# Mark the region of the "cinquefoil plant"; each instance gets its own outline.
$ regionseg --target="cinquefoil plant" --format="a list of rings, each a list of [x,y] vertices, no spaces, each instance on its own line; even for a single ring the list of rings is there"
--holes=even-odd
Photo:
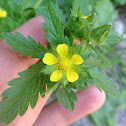
[[[76,0],[73,4],[73,8],[68,22],[65,21],[65,18],[62,12],[57,5],[50,3],[50,5],[41,8],[40,12],[44,18],[47,23],[42,25],[47,34],[45,36],[48,42],[48,49],[42,46],[39,42],[37,43],[28,35],[28,40],[22,35],[16,31],[14,34],[8,33],[3,33],[2,35],[6,40],[5,42],[12,47],[12,49],[16,51],[21,52],[20,55],[25,56],[31,56],[31,58],[40,58],[40,62],[29,67],[31,68],[27,70],[18,74],[20,77],[13,80],[8,83],[11,87],[3,92],[1,96],[4,98],[0,103],[0,123],[8,124],[12,122],[19,113],[22,117],[27,110],[29,103],[33,109],[36,105],[38,98],[39,92],[43,98],[46,93],[53,91],[57,96],[59,104],[63,104],[65,109],[70,109],[72,112],[74,109],[74,101],[77,102],[77,98],[73,90],[79,88],[86,91],[87,86],[94,85],[101,91],[104,90],[105,92],[115,96],[119,95],[116,85],[112,82],[110,78],[106,76],[102,73],[90,69],[97,66],[100,64],[105,64],[112,65],[106,57],[100,52],[95,47],[103,48],[107,50],[111,50],[111,48],[106,45],[106,41],[113,41],[121,39],[117,36],[113,36],[109,35],[111,29],[111,25],[104,25],[100,26],[98,22],[98,16],[94,13],[89,15],[88,8],[88,0]],[[100,57],[97,60],[96,57],[90,56],[91,51],[93,51]],[[78,40],[80,43],[74,43],[73,40]]]

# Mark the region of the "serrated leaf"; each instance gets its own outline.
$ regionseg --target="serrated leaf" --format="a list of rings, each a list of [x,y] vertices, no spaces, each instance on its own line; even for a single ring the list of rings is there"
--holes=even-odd
[[[31,66],[31,68],[25,71],[18,74],[19,75],[22,77],[18,78],[17,78],[9,82],[8,85],[13,87],[11,87],[9,88],[3,92],[1,96],[4,98],[0,103],[0,124],[4,122],[6,123],[4,124],[8,124],[10,123],[15,119],[19,112],[20,116],[22,116],[24,115],[28,108],[30,102],[31,107],[33,108],[35,107],[38,100],[39,92],[42,93],[44,93],[46,90],[46,81],[44,81],[48,78],[39,72],[42,68],[44,63],[40,62],[36,64]]]
[[[90,30],[91,32],[90,27],[90,26],[86,20],[82,18],[82,20],[81,20],[83,24],[83,27],[85,30],[84,34],[86,39],[88,39],[90,34]],[[86,36],[87,36],[87,37],[86,38]]]
[[[86,15],[88,10],[88,0],[74,0],[71,12],[71,14],[73,17],[77,17],[77,13],[79,8],[80,8],[80,11],[82,15]]]
[[[121,41],[121,38],[117,33],[113,32],[115,33],[110,33],[105,41],[107,43],[117,43]]]
[[[48,95],[51,91],[55,91],[57,88],[59,84],[59,82],[55,83],[56,82],[48,82],[47,85],[47,91],[43,93],[46,94],[47,93]]]
[[[77,87],[75,83],[68,83],[65,87],[67,91],[68,89],[68,93],[69,91],[70,93],[71,89],[77,89]]]
[[[88,52],[90,48],[89,41],[88,39],[86,42],[87,43],[82,44],[84,45],[79,47],[80,49],[78,54],[82,56],[83,57],[84,55],[88,55],[88,56],[84,57],[86,58],[82,58],[87,60],[89,57],[90,56],[88,54],[90,53]]]
[[[57,67],[56,63],[55,65],[48,65],[44,67],[41,71],[42,73],[47,74],[48,74],[48,75],[53,73],[57,68]]]
[[[119,90],[118,90],[116,85],[112,82],[111,78],[109,78],[109,77],[104,75],[104,73],[94,71],[90,70],[90,73],[93,78],[94,82],[95,81],[94,85],[99,89],[101,89],[107,93],[112,95],[115,96],[119,96],[120,92],[119,94]]]
[[[90,29],[90,25],[89,27],[88,21],[85,20],[85,19],[77,17],[77,18],[71,16],[69,22],[69,26],[70,30],[66,31],[66,32],[69,37],[69,33],[72,38],[74,36],[74,38],[80,40],[80,41],[89,39]],[[72,34],[73,36],[71,36]]]
[[[60,9],[59,8],[57,4],[54,5],[56,13],[56,14],[62,22],[65,22],[65,18],[63,14],[63,11]]]
[[[108,34],[109,34],[111,29],[111,25],[103,25],[101,26],[96,28],[91,31],[91,37],[93,41],[94,41],[98,44],[100,44],[105,41],[108,36]]]
[[[110,47],[106,45],[100,45],[100,46],[110,52],[115,53],[115,51]]]
[[[63,16],[63,15],[61,16],[61,12],[57,13],[56,12],[55,7],[53,3],[49,3],[51,4],[45,7],[43,7],[42,12],[42,17],[43,15],[45,22],[46,20],[46,24],[43,23],[42,25],[47,34],[46,36],[45,34],[45,37],[48,41],[49,43],[55,45],[61,42],[64,38],[64,28],[61,23],[61,19]]]
[[[20,55],[25,56],[31,56],[31,58],[39,58],[38,54],[40,53],[44,53],[48,50],[46,48],[42,46],[39,42],[37,44],[35,41],[32,37],[28,36],[28,40],[21,34],[19,32],[15,31],[15,33],[14,31],[15,35],[11,33],[2,33],[3,37],[8,40],[5,41],[8,45],[13,46],[11,48],[16,51],[21,52]]]
[[[94,28],[95,28],[99,26],[99,20],[98,16],[94,11],[92,15],[87,17],[86,19],[90,25],[91,26]]]
[[[98,66],[100,63],[101,65],[101,60],[99,60],[94,58],[90,58],[84,62],[83,68],[86,69],[92,68]]]
[[[19,1],[21,0],[12,0],[18,4],[22,5],[24,9],[25,8],[30,7],[34,5],[36,2],[36,0],[25,0]],[[10,1],[11,3],[13,2],[11,1]]]
[[[81,73],[83,78],[85,79],[83,80],[87,79],[85,80],[89,79],[92,79],[92,77],[88,69],[84,69],[82,66],[83,72]]]
[[[68,90],[63,87],[59,86],[57,90],[57,97],[59,104],[63,104],[64,108],[67,109],[69,108],[71,112],[72,111],[74,110],[74,101],[77,102],[77,98],[75,94],[72,90],[69,92],[68,91]]]
[[[100,23],[99,22],[99,18],[97,14],[95,13],[93,13],[93,28],[94,28],[98,27]]]
[[[112,66],[112,64],[107,57],[104,56],[100,51],[96,49],[92,46],[91,47],[95,52],[101,59],[104,63],[110,65],[108,66]]]
[[[58,1],[56,0],[43,0],[40,5],[41,6],[45,6],[49,4],[50,2],[55,3]]]
[[[75,80],[75,84],[81,88],[82,90],[86,90],[87,88],[87,86],[85,82],[84,83],[84,78],[81,73],[79,76],[79,78],[76,82]]]
[[[35,9],[30,7],[31,8],[27,8],[23,10],[23,15],[26,20],[28,20],[36,16],[36,10]]]

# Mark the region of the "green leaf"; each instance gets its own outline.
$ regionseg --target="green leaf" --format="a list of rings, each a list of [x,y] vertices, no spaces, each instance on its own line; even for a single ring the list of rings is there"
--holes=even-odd
[[[42,25],[47,34],[46,36],[45,34],[45,37],[48,41],[50,44],[56,45],[60,43],[64,38],[64,28],[61,23],[61,19],[63,16],[63,15],[61,16],[61,12],[58,12],[58,15],[56,12],[55,7],[53,3],[49,3],[51,4],[45,7],[43,7],[42,12],[42,17],[43,15],[45,22],[46,20],[46,24],[43,23]],[[57,7],[58,9],[58,6]]]
[[[115,96],[119,96],[120,93],[119,92],[116,85],[112,82],[111,78],[108,77],[104,75],[104,73],[94,71],[90,70],[90,73],[92,77],[95,82],[94,85],[99,89],[101,89],[107,93],[112,95]]]
[[[96,13],[99,15],[101,25],[102,24],[106,24],[114,22],[115,19],[118,18],[118,12],[114,6],[112,2],[116,0],[111,0],[113,1],[109,0],[97,0],[97,2],[96,2],[94,7],[96,8],[94,8]]]
[[[81,79],[83,77],[84,80],[91,79],[92,79],[92,77],[88,69],[84,69],[82,66],[83,72],[82,74],[81,72],[82,76]]]
[[[77,89],[77,87],[75,83],[68,83],[65,87],[67,91],[68,89],[68,93],[69,91],[70,93],[71,89]]]
[[[84,59],[86,58],[87,59],[89,58],[89,52],[88,52],[90,48],[90,45],[89,45],[89,40],[86,41],[83,45],[79,47],[79,53],[78,54],[81,55],[82,57],[85,57]],[[88,57],[87,56],[85,57],[84,55],[88,55]],[[87,57],[87,58],[86,57]]]
[[[85,82],[84,83],[84,78],[81,73],[80,75],[79,73],[79,78],[76,82],[75,80],[75,84],[81,88],[82,90],[86,90],[87,88],[87,86]]]
[[[28,35],[28,40],[21,34],[19,32],[15,31],[15,33],[14,31],[15,35],[11,33],[2,33],[3,37],[8,40],[5,41],[8,45],[13,46],[11,48],[16,51],[21,52],[20,55],[25,56],[31,56],[31,58],[39,58],[39,54],[38,56],[39,53],[43,53],[47,52],[47,49],[40,44],[39,41],[37,44],[33,38],[29,36]]]
[[[50,2],[55,3],[58,1],[56,0],[43,0],[40,5],[41,6],[45,6],[49,4]]]
[[[102,52],[101,52],[97,49],[95,49],[92,45],[91,47],[97,55],[101,58],[104,63],[110,66],[112,66],[112,64],[107,57],[102,54]]]
[[[23,1],[18,0],[10,0],[11,4],[12,2],[13,1],[17,3],[15,4],[19,4],[23,6],[23,9],[29,7],[33,7],[34,5],[35,3],[36,5],[36,0],[21,0]]]
[[[100,45],[101,47],[109,51],[110,52],[115,53],[115,51],[110,47],[106,45]]]
[[[81,20],[83,24],[83,30],[85,30],[84,33],[86,39],[88,39],[91,31],[90,28],[89,24],[86,20],[82,18]]]
[[[99,18],[97,14],[95,13],[92,14],[93,18],[93,28],[94,28],[98,27],[100,23],[99,22]]]
[[[57,82],[48,82],[47,85],[47,91],[43,93],[44,96],[47,92],[48,95],[51,91],[55,91],[57,88],[59,84],[59,82],[55,83]]]
[[[31,66],[31,68],[25,71],[18,74],[18,75],[22,77],[18,78],[17,78],[9,82],[8,85],[11,86],[11,87],[4,91],[1,96],[4,98],[0,103],[0,124],[4,122],[5,122],[6,125],[10,123],[15,119],[19,112],[20,116],[22,116],[24,115],[28,108],[30,102],[31,107],[33,108],[35,107],[38,100],[39,92],[42,94],[43,93],[46,91],[46,87],[47,77],[41,73],[40,74],[40,70],[43,68],[43,64],[44,63],[40,62],[36,64]]]
[[[23,10],[23,15],[26,20],[28,20],[36,16],[36,10],[33,8],[25,8],[27,9]]]
[[[71,16],[70,18],[69,25],[70,30],[66,31],[67,34],[65,35],[69,35],[71,37],[75,36],[74,37],[74,38],[80,40],[80,41],[89,39],[90,31],[90,27],[88,23],[89,22],[85,20],[85,19],[77,17],[77,18]],[[74,36],[71,36],[72,35]]]
[[[61,9],[60,10],[57,4],[54,5],[54,6],[56,13],[56,14],[62,22],[65,22],[65,18]]]
[[[75,0],[73,3],[73,4],[71,12],[71,16],[76,17],[78,16],[77,12],[78,14],[78,10],[80,7],[80,11],[82,15],[86,15],[88,10],[88,0]]]
[[[71,90],[69,93],[67,89],[61,86],[59,86],[57,90],[57,97],[59,104],[63,104],[64,108],[67,109],[69,108],[71,112],[72,111],[74,110],[74,101],[77,102],[77,98],[75,94],[72,90]]]
[[[86,68],[87,69],[98,66],[100,63],[101,65],[101,60],[95,59],[96,58],[91,58],[87,60],[84,62],[83,68],[85,69]]]
[[[59,18],[61,22],[65,22],[65,18],[63,14],[63,12],[59,7],[57,3],[56,5],[56,0],[52,0],[54,1],[50,0],[43,0],[41,5],[37,10],[37,16],[40,16],[42,14],[43,6],[47,6],[50,2],[53,2],[51,4],[55,7],[52,9],[55,9],[56,14]],[[55,4],[52,4],[53,3]]]
[[[98,27],[92,30],[91,33],[92,40],[94,41],[98,44],[100,44],[105,41],[108,36],[108,34],[109,34],[111,29],[111,25],[105,25]]]
[[[42,73],[47,74],[51,74],[57,69],[57,65],[46,65],[41,71]]]
[[[89,24],[92,28],[95,28],[99,26],[99,20],[98,16],[94,11],[93,14],[89,16],[86,16],[88,17],[84,20],[87,20]]]
[[[87,17],[85,20],[87,20],[91,27],[93,24],[93,13],[92,15]]]
[[[117,43],[121,41],[121,38],[117,33],[113,32],[115,33],[110,33],[105,41],[107,43]]]

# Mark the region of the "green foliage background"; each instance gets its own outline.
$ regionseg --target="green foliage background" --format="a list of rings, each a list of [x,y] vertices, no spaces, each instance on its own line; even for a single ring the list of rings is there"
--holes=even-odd
[[[114,51],[115,49],[117,53],[113,54],[109,54],[103,49],[98,48],[100,52],[103,52],[107,57],[112,59],[110,63],[115,64],[114,69],[108,68],[107,65],[102,67],[105,69],[103,69],[97,68],[98,71],[107,71],[107,75],[110,76],[119,83],[120,90],[121,94],[118,98],[114,98],[110,96],[107,95],[107,99],[105,104],[101,109],[94,113],[90,115],[92,121],[98,126],[114,126],[117,124],[114,120],[118,105],[120,105],[122,109],[126,109],[126,69],[125,64],[121,56],[122,53],[125,53],[126,49],[118,46],[118,43],[114,43],[108,42],[110,43],[106,46],[112,46]],[[57,2],[58,3],[60,8],[64,10],[63,11],[67,17],[70,13],[70,9],[72,6],[72,1],[74,0],[42,0],[14,0],[1,0],[0,3],[0,7],[6,10],[8,14],[7,18],[1,19],[0,20],[0,33],[5,32],[9,32],[20,26],[27,21],[32,18],[36,16],[40,15],[40,11],[42,6],[47,4],[51,1],[55,3]],[[112,23],[119,15],[119,13],[116,7],[121,6],[125,6],[126,2],[126,0],[89,0],[90,13],[94,11],[99,15],[100,19],[100,23],[103,24]],[[113,34],[118,34],[113,31],[111,35],[110,38]],[[1,41],[2,37],[0,34],[0,39]],[[92,51],[92,55],[96,55],[93,53]],[[87,14],[88,16],[88,11]]]

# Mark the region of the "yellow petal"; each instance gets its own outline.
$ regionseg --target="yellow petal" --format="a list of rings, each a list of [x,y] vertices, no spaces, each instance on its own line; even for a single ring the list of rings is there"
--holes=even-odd
[[[57,70],[53,72],[50,77],[50,81],[55,82],[59,81],[62,77],[62,70]]]
[[[78,75],[74,70],[70,69],[68,70],[67,71],[67,80],[70,82],[74,82],[80,77]]]
[[[58,61],[56,57],[51,53],[47,53],[44,55],[43,62],[48,65],[53,65],[57,63]]]
[[[5,11],[2,12],[2,17],[6,17],[7,16],[7,12]]]
[[[71,63],[75,65],[78,65],[83,63],[83,60],[81,56],[77,55],[73,55],[71,59]]]
[[[2,11],[0,7],[0,17],[5,18],[7,16],[7,12],[6,11]]]
[[[82,16],[82,18],[87,19],[89,17],[87,16]]]
[[[60,44],[58,45],[56,50],[59,55],[61,56],[59,57],[66,57],[68,53],[68,45],[66,44]]]

